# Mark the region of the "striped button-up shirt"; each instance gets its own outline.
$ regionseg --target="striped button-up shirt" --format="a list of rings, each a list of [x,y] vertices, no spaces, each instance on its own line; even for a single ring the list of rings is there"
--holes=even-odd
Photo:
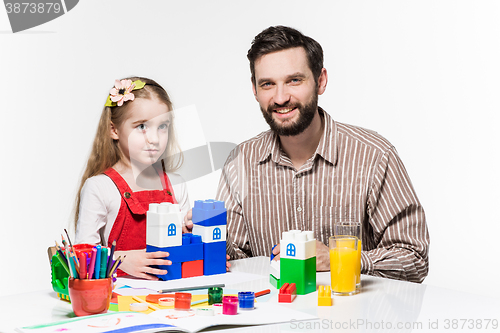
[[[250,256],[269,256],[273,245],[279,243],[282,232],[290,230],[312,230],[318,240],[328,245],[328,238],[334,234],[334,222],[349,221],[362,222],[362,244],[361,273],[417,282],[423,281],[428,271],[428,255],[429,237],[423,209],[416,195],[408,175],[394,147],[384,138],[375,132],[358,127],[336,122],[319,107],[324,127],[324,131],[315,153],[308,161],[297,170],[287,155],[281,150],[279,138],[273,131],[267,131],[241,144],[232,151],[223,169],[217,193],[217,199],[225,201],[228,216],[227,237],[227,250],[232,259],[244,258]]]

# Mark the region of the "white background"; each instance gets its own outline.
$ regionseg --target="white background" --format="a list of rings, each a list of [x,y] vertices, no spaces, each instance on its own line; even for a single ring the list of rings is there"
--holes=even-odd
[[[176,1],[84,0],[65,16],[22,33],[12,34],[5,10],[0,9],[0,110],[1,114],[0,235],[0,295],[51,288],[49,263],[46,251],[70,223],[77,186],[86,161],[102,107],[115,78],[136,75],[150,77],[162,84],[171,95],[176,108],[196,105],[206,141],[223,141],[239,143],[267,129],[251,91],[250,74],[246,53],[254,36],[268,26],[281,24],[295,27],[323,44],[329,79],[327,90],[319,102],[336,120],[376,130],[396,146],[426,211],[431,238],[430,271],[424,283],[500,298],[500,288],[494,287],[499,275],[500,251],[497,242],[499,227],[500,179],[498,175],[500,70],[500,1],[290,1]],[[218,172],[189,183],[191,201],[214,196],[219,176]]]

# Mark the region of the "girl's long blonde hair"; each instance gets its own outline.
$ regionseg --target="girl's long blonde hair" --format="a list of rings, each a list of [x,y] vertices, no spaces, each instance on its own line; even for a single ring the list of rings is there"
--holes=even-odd
[[[91,177],[101,174],[106,170],[110,168],[123,159],[123,154],[118,146],[118,141],[111,138],[111,122],[117,129],[128,117],[128,106],[134,101],[127,101],[122,106],[104,107],[100,119],[88,161],[80,183],[75,202],[75,212],[74,219],[75,231],[78,220],[81,196],[81,190],[86,180]],[[172,172],[180,168],[183,162],[183,155],[178,144],[175,133],[174,117],[172,112],[171,123],[168,130],[168,141],[166,149],[157,162],[164,172]],[[151,99],[154,97],[168,106],[169,111],[173,111],[173,105],[166,91],[157,83],[153,80],[141,77],[129,77],[128,79],[133,81],[140,80],[146,83],[144,88],[133,91],[135,98]]]

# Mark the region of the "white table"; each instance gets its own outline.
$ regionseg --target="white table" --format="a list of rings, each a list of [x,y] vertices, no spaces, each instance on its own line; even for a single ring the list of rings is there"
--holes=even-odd
[[[240,332],[296,332],[300,331],[319,332],[340,331],[365,332],[443,332],[447,331],[482,332],[500,332],[500,299],[490,298],[424,285],[362,275],[362,293],[353,296],[333,297],[333,307],[317,307],[317,292],[306,295],[299,295],[293,303],[282,305],[320,317],[315,321],[237,328],[231,329]],[[70,304],[60,300],[52,290],[0,297],[0,332],[14,332],[15,327],[32,325],[62,320],[74,316]],[[262,275],[262,279],[237,284],[227,285],[226,288],[248,290],[274,289],[269,283],[269,257],[257,257],[232,262],[232,270]],[[329,272],[317,273],[317,285],[329,285]],[[476,287],[490,288],[495,287],[485,282],[479,283]],[[277,303],[277,292],[269,301]],[[497,324],[496,329],[492,328],[495,320]]]

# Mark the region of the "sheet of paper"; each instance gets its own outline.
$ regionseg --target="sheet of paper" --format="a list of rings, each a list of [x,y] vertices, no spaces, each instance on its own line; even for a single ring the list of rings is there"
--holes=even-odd
[[[207,285],[221,284],[230,285],[250,281],[252,281],[264,278],[263,276],[254,274],[237,272],[228,272],[228,273],[206,276],[193,277],[167,281],[153,281],[140,279],[126,278],[118,278],[117,281],[120,285],[125,285],[134,288],[144,288],[156,290],[156,291],[164,289],[177,288],[186,288]]]
[[[195,332],[204,328],[221,325],[257,325],[283,323],[292,321],[300,321],[317,319],[317,317],[274,303],[255,303],[255,309],[246,311],[238,310],[237,315],[228,315],[202,316],[196,315],[194,310],[185,311],[165,310],[156,311],[149,314],[165,323],[185,329],[192,332]],[[196,320],[192,319],[196,316]]]
[[[146,288],[136,288],[126,287],[122,287],[120,288],[116,288],[112,291],[118,294],[124,296],[133,296],[154,294],[157,293],[157,290],[154,290]]]
[[[222,325],[251,325],[274,324],[295,321],[313,320],[317,317],[272,303],[257,303],[254,310],[238,311],[238,315],[226,315],[202,316],[196,315],[195,310],[177,311],[172,309],[156,311],[150,314],[126,312],[110,313],[85,317],[81,317],[55,323],[28,327],[16,328],[17,332],[26,333],[30,332],[43,333],[58,333],[66,331],[81,332],[153,332],[174,330],[178,331],[195,332],[204,328]]]
[[[28,327],[16,328],[16,332],[25,333],[29,332],[44,333],[79,332],[93,333],[106,332],[137,332],[153,332],[174,330],[179,331],[180,329],[150,316],[146,314],[126,312],[121,312],[117,313],[109,313],[98,315],[76,318],[55,323]]]

